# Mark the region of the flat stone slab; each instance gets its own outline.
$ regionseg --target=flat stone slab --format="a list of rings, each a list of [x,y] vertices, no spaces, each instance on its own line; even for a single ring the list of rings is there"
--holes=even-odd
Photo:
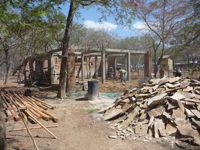
[[[109,120],[122,113],[122,109],[112,109],[109,113],[104,115],[103,118],[105,120]]]
[[[159,108],[152,109],[152,110],[148,112],[148,114],[151,118],[151,116],[155,117],[159,116],[163,114],[164,108],[162,107],[157,107]]]
[[[147,102],[148,107],[150,105],[155,105],[160,103],[164,101],[166,99],[164,99],[166,95],[167,97],[167,93],[163,93],[159,95],[157,95],[155,96],[146,100]]]

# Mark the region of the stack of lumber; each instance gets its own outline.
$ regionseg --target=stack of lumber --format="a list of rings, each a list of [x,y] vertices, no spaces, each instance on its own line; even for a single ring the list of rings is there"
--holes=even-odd
[[[4,109],[6,121],[9,121],[13,119],[16,121],[19,121],[23,117],[24,120],[29,121],[32,123],[36,123],[36,119],[43,119],[48,121],[51,120],[54,122],[57,122],[58,120],[55,116],[46,111],[48,110],[46,109],[54,109],[55,107],[33,96],[25,96],[24,93],[20,92],[16,92],[9,91],[5,92],[1,92],[0,94],[0,98],[2,101],[3,111]]]
[[[200,81],[192,79],[176,77],[172,78],[165,77],[161,79],[151,79],[139,87],[136,87],[130,90],[126,90],[124,94],[114,102],[112,106],[103,111],[104,115],[104,120],[110,121],[110,126],[117,131],[115,136],[114,134],[111,138],[115,137],[115,138],[119,137],[123,139],[128,137],[135,136],[143,136],[147,137],[151,136],[156,138],[170,136],[175,136],[176,142],[178,144],[188,142],[192,144],[200,145]]]

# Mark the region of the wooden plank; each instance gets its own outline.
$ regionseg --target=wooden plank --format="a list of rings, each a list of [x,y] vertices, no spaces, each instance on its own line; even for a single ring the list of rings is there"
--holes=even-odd
[[[42,110],[43,113],[49,116],[51,117],[49,118],[51,118],[53,122],[58,122],[58,118],[51,114],[46,111]]]
[[[11,114],[7,115],[6,120],[7,121],[13,120],[16,115],[17,117],[18,113],[18,112],[13,113],[15,114]],[[20,120],[20,119],[19,118],[19,120]]]
[[[16,109],[15,108],[10,100],[6,95],[5,97],[5,102],[10,110],[11,114],[12,114],[15,121],[17,121],[21,120],[20,115],[19,117],[18,112],[15,112],[18,110]]]
[[[35,118],[34,119],[34,115],[33,117],[30,113],[27,112],[32,119],[33,119],[42,127],[49,133],[56,139],[58,138],[49,130],[43,125]],[[26,110],[25,109],[25,111],[26,111]]]

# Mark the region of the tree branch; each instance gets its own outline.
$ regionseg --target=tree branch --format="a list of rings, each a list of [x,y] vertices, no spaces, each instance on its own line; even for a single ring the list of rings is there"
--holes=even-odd
[[[94,3],[100,3],[104,5],[107,5],[109,1],[107,0],[80,0],[77,2],[83,6],[88,6]]]

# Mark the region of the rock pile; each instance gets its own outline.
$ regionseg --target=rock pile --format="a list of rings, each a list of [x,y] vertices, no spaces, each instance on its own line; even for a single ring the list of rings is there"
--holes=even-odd
[[[144,136],[152,136],[156,138],[168,136],[175,136],[176,140],[176,144],[180,145],[185,142],[200,145],[200,81],[192,79],[182,78],[178,77],[170,78],[165,77],[161,79],[152,79],[140,86],[139,88],[137,87],[130,90],[126,90],[124,94],[114,102],[112,106],[104,111],[104,120],[109,121],[111,127],[117,130],[116,137],[119,137],[123,139],[129,137],[133,135]]]

